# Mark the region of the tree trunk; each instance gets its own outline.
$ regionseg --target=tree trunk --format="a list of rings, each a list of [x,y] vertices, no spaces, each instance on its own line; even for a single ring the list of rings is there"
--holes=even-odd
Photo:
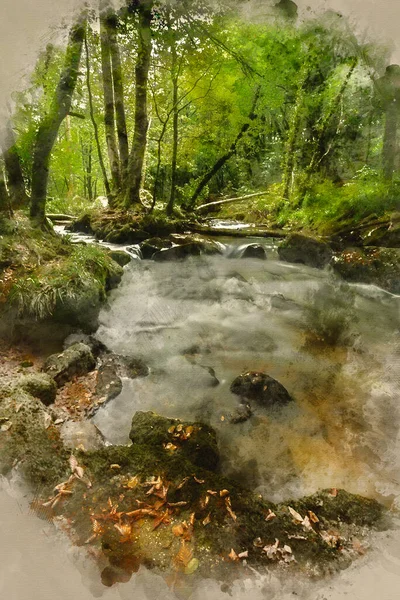
[[[251,111],[248,117],[248,121],[241,128],[235,140],[232,144],[228,152],[218,159],[211,169],[208,171],[200,182],[189,202],[189,208],[194,208],[196,202],[205,187],[218,172],[236,153],[238,144],[250,127],[251,122],[255,120],[257,116],[255,111],[260,94],[260,88],[258,86],[254,99]]]
[[[26,193],[24,180],[20,160],[16,146],[15,135],[10,122],[8,122],[4,129],[2,141],[2,145],[3,155],[8,187],[13,207],[18,208],[29,205],[29,199]]]
[[[32,181],[31,218],[41,225],[45,225],[45,210],[51,153],[61,124],[71,108],[72,98],[76,85],[85,34],[86,19],[81,17],[71,30],[67,47],[64,65],[52,102],[49,112],[40,122],[36,136],[33,160]]]
[[[126,120],[124,100],[124,93],[122,73],[121,60],[117,36],[117,26],[118,22],[115,13],[111,13],[107,18],[107,26],[109,43],[112,69],[114,97],[117,133],[119,149],[120,166],[121,182],[123,187],[127,176],[129,160],[129,149]]]
[[[4,176],[4,172],[2,167],[0,164],[0,215],[4,215],[5,213],[9,213],[10,209],[10,201],[5,183]]]
[[[115,130],[115,111],[113,81],[111,63],[110,43],[107,23],[108,9],[107,3],[102,0],[100,0],[100,31],[102,76],[104,100],[104,120],[108,155],[114,191],[119,192],[121,185],[121,179],[119,159]]]
[[[179,139],[179,119],[178,96],[178,88],[179,76],[177,68],[177,57],[176,40],[174,32],[171,30],[171,42],[170,49],[172,62],[171,60],[172,85],[173,89],[173,141],[171,167],[171,187],[170,196],[166,211],[167,215],[172,215],[173,212],[176,194],[177,168],[178,147]]]
[[[148,80],[152,48],[152,33],[151,29],[153,0],[142,0],[139,5],[138,10],[139,14],[138,35],[138,54],[135,72],[135,123],[132,147],[129,161],[128,180],[126,203],[127,207],[140,203],[140,192],[146,147],[148,127],[148,100],[147,96],[148,86]]]
[[[85,35],[85,44],[86,66],[86,81],[88,93],[89,105],[90,116],[93,127],[95,140],[99,162],[102,173],[105,191],[108,198],[110,198],[111,194],[111,190],[107,175],[101,148],[98,127],[95,117],[94,110],[93,96],[92,91],[90,79],[90,63],[89,48],[87,39],[87,35]]]
[[[400,92],[396,90],[396,95],[392,102],[387,106],[385,117],[385,126],[383,142],[382,160],[383,164],[383,171],[385,179],[392,181],[395,170],[395,163],[398,150],[397,136],[398,132],[399,110]]]

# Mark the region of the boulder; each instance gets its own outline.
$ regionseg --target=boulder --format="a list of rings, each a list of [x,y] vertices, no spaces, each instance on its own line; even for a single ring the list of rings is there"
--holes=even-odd
[[[231,392],[239,396],[243,399],[252,400],[265,407],[278,407],[283,406],[289,403],[293,400],[283,385],[268,375],[260,372],[247,372],[235,378],[230,387]]]
[[[104,240],[109,243],[122,244],[132,244],[141,242],[145,240],[150,237],[150,234],[140,229],[135,229],[131,224],[125,224],[125,225],[117,227],[109,232],[106,236]]]
[[[152,258],[157,261],[174,261],[183,260],[190,256],[199,256],[203,254],[211,255],[214,254],[220,254],[222,249],[214,242],[206,240],[201,241],[195,241],[170,248],[155,253]]]
[[[57,392],[57,386],[53,378],[46,373],[33,373],[21,377],[17,384],[17,386],[32,396],[39,399],[47,407],[55,401]]]
[[[119,266],[123,267],[130,263],[131,262],[131,258],[126,252],[118,250],[114,250],[110,251],[110,256]]]
[[[63,353],[51,355],[44,363],[43,370],[51,376],[59,387],[63,385],[74,377],[86,374],[95,368],[96,363],[90,347],[83,343],[78,343],[68,347]]]
[[[280,259],[287,262],[304,264],[311,267],[318,268],[323,268],[329,263],[333,255],[333,253],[329,245],[321,239],[297,233],[292,233],[279,245],[278,252]]]
[[[241,258],[254,258],[258,259],[265,260],[267,259],[267,255],[265,249],[262,245],[256,244],[249,244],[244,250],[241,256]]]
[[[171,248],[173,243],[171,241],[159,238],[150,238],[140,244],[140,248],[142,255],[143,259],[151,259],[155,253],[160,251],[164,249]]]
[[[344,279],[350,282],[370,284],[376,285],[393,293],[400,294],[400,267],[399,254],[395,249],[375,248],[363,248],[365,249],[347,250],[334,257],[331,263],[334,271]]]
[[[216,433],[213,428],[203,423],[191,423],[160,416],[153,412],[137,412],[132,419],[132,424],[129,436],[134,445],[147,446],[160,451],[171,452],[174,456],[186,459],[194,465],[214,472],[219,462],[219,456]]]

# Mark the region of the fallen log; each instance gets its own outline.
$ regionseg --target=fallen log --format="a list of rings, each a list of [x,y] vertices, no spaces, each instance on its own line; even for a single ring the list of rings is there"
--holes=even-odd
[[[208,203],[201,205],[197,208],[197,211],[201,211],[208,208],[225,204],[237,202],[252,198],[264,196],[268,194],[268,192],[261,192],[257,193],[251,194],[239,197],[224,199]]]

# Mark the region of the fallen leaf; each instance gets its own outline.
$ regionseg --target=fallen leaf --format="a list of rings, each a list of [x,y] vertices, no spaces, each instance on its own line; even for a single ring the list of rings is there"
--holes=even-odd
[[[197,477],[193,475],[193,477],[196,483],[200,484],[204,484],[205,482],[205,480],[198,479]]]
[[[211,518],[210,513],[209,513],[202,522],[204,526],[206,526],[211,523]]]
[[[296,511],[291,507],[288,507],[288,509],[293,518],[296,522],[301,523],[303,522],[303,517]]]
[[[330,495],[334,497],[337,497],[338,493],[338,492],[337,488],[332,488],[330,492]]]
[[[118,464],[111,464],[110,467],[110,469],[115,470],[120,470],[121,468],[122,467]]]
[[[189,481],[190,478],[189,477],[185,477],[182,481],[177,487],[176,489],[179,490],[183,488],[185,484]]]
[[[241,559],[248,558],[248,552],[247,550],[243,552],[238,554],[238,558]]]
[[[239,558],[237,554],[234,550],[235,549],[231,549],[231,550],[228,556],[229,556],[229,559],[236,562],[237,561],[239,561]]]
[[[229,491],[225,489],[223,490],[221,490],[219,494],[221,498],[228,496],[229,496]]]
[[[309,518],[312,523],[319,523],[319,518],[312,511],[308,511]]]
[[[174,558],[175,569],[176,568],[178,569],[183,567],[186,568],[189,564],[193,557],[193,552],[191,548],[186,544],[185,540],[181,540],[181,546],[177,554]]]
[[[136,476],[132,476],[124,485],[124,487],[126,487],[130,489],[135,489],[139,484],[139,478]]]
[[[268,509],[268,514],[265,519],[266,521],[270,521],[275,518],[276,518],[276,514],[272,511],[270,510],[272,509]]]
[[[199,560],[196,558],[192,558],[187,565],[184,571],[184,572],[186,575],[190,575],[192,574],[198,569],[199,565]]]

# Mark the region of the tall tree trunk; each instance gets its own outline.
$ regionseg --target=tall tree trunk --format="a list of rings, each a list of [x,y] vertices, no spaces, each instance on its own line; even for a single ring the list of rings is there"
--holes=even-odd
[[[386,109],[385,118],[385,126],[383,142],[382,158],[384,178],[391,182],[395,171],[395,163],[398,150],[398,144],[397,140],[399,119],[399,113],[400,91],[396,90],[395,98],[389,104]]]
[[[105,191],[108,198],[111,196],[111,188],[108,179],[104,161],[101,148],[98,126],[95,118],[93,97],[90,79],[90,61],[89,48],[86,33],[85,35],[85,41],[86,73],[86,82],[88,93],[90,118],[93,126],[95,140],[99,162],[102,173]]]
[[[108,2],[104,0],[100,0],[100,28],[101,58],[102,74],[104,101],[104,121],[109,162],[110,166],[114,192],[119,193],[121,186],[121,179],[118,149],[116,140],[115,119],[115,111],[113,81],[111,62],[110,43],[107,22],[109,7]]]
[[[179,119],[178,96],[178,87],[179,77],[177,61],[177,53],[175,33],[171,30],[171,42],[170,49],[172,62],[171,63],[172,82],[173,92],[173,142],[172,149],[171,172],[171,187],[170,196],[166,211],[168,215],[172,215],[176,196],[177,168],[178,149],[179,137]]]
[[[194,208],[196,202],[205,187],[218,172],[236,153],[238,144],[250,127],[252,122],[257,118],[256,109],[260,94],[260,87],[258,87],[253,101],[252,109],[248,116],[248,120],[241,128],[230,148],[228,152],[221,156],[209,171],[205,175],[200,182],[190,200],[188,205],[190,209]]]
[[[41,119],[36,136],[33,160],[32,179],[31,218],[41,225],[45,225],[45,210],[51,153],[61,124],[71,108],[72,98],[76,85],[85,34],[86,19],[82,15],[79,20],[71,29],[63,68],[48,114]]]
[[[127,183],[126,206],[129,207],[140,202],[140,191],[143,173],[143,167],[146,149],[148,126],[148,80],[152,48],[152,33],[151,29],[153,0],[142,0],[138,7],[139,18],[138,31],[138,53],[135,71],[135,123],[133,140],[129,163]]]
[[[118,19],[114,12],[107,16],[107,24],[112,70],[115,110],[120,163],[121,184],[123,188],[127,175],[129,160],[129,149],[124,101],[124,91],[122,74],[121,59],[117,36]]]
[[[11,198],[12,205],[17,208],[28,206],[29,200],[26,191],[20,160],[16,146],[15,134],[9,121],[4,128],[2,139],[2,147],[3,155],[8,187]]]

